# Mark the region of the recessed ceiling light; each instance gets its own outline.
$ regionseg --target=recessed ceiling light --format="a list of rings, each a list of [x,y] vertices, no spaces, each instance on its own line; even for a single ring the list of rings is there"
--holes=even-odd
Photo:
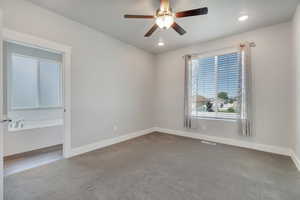
[[[241,16],[237,19],[240,21],[245,21],[250,17],[248,15],[244,15],[242,16]]]
[[[164,46],[165,45],[164,42],[158,42],[158,46]]]

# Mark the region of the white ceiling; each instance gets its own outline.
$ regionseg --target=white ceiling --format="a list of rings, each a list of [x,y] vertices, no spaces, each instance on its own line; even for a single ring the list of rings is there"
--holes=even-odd
[[[207,6],[210,13],[206,16],[200,16],[177,19],[177,22],[188,32],[183,36],[179,36],[176,32],[171,29],[167,30],[158,30],[149,38],[142,37],[154,23],[154,19],[124,19],[123,14],[154,14],[155,10],[159,7],[159,0],[28,0],[40,6],[51,10],[71,19],[108,34],[123,41],[153,53],[158,53],[171,50],[198,42],[209,40],[234,34],[265,26],[288,21],[292,16],[299,0],[170,0],[173,11],[179,11],[197,8]],[[241,23],[236,19],[243,13],[249,15],[249,20]],[[158,40],[162,40],[166,43],[164,47],[157,47]]]

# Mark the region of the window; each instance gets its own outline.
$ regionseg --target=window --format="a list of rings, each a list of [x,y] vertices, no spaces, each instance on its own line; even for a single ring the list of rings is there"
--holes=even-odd
[[[42,59],[16,54],[11,54],[11,66],[9,70],[10,83],[10,99],[9,101],[11,109],[33,109],[44,108],[61,107],[62,104],[61,99],[61,64],[55,61]]]
[[[192,73],[191,71],[192,79],[191,87],[192,103],[192,117],[224,118],[233,119],[239,117],[239,108],[238,99],[240,95],[241,81],[240,75],[241,73],[241,56],[240,52],[229,52],[224,54],[211,56],[200,57],[192,59]]]

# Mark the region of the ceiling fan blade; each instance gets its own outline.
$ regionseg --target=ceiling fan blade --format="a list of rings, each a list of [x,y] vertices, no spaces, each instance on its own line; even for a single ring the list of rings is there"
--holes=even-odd
[[[175,22],[174,22],[172,26],[172,27],[178,34],[183,35],[187,32],[180,26]]]
[[[124,18],[128,18],[135,19],[133,18],[138,19],[151,19],[155,17],[151,15],[130,15],[126,14],[125,16],[124,14]]]
[[[160,0],[160,11],[169,11],[170,9],[170,4],[169,0]]]
[[[208,8],[206,7],[202,7],[204,8],[201,8],[190,10],[179,12],[176,13],[176,17],[178,18],[187,17],[200,15],[204,15],[208,14]]]
[[[145,35],[144,37],[149,37],[155,32],[158,27],[157,23],[156,25],[155,23],[151,28]]]

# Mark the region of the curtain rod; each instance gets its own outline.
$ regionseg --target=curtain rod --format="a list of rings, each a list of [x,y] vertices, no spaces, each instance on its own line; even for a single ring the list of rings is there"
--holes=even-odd
[[[237,45],[231,45],[233,46],[229,46],[217,49],[205,51],[199,53],[189,54],[184,55],[183,58],[186,56],[196,56],[207,53],[211,53],[211,52],[223,50],[231,48],[237,47]],[[250,47],[256,47],[256,43],[254,42],[249,42]],[[243,45],[243,43],[239,44],[242,45]]]

